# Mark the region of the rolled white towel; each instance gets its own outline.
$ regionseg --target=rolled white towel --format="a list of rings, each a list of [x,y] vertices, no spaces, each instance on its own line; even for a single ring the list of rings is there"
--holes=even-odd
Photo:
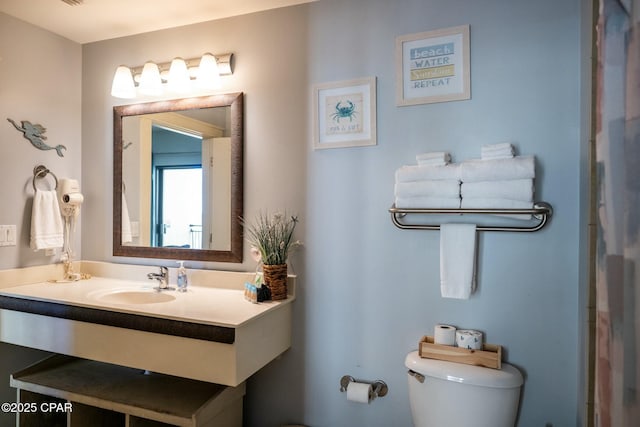
[[[514,147],[509,143],[499,143],[495,144],[486,144],[481,147],[481,159],[510,158],[514,157],[515,153]]]
[[[435,209],[439,208],[448,209],[453,209],[460,208],[460,198],[450,197],[452,198],[440,197],[415,197],[399,198],[395,197],[395,206],[398,208],[412,208]]]
[[[535,160],[534,156],[517,156],[512,158],[481,160],[475,159],[466,161],[459,163],[460,167],[459,174],[460,179],[463,183],[468,182],[488,181],[522,179],[531,179],[535,178]]]
[[[420,197],[444,197],[459,198],[460,194],[460,185],[458,180],[426,180],[422,181],[400,182],[395,184],[395,195],[397,198]]]
[[[533,201],[534,188],[533,179],[518,179],[516,180],[484,181],[474,182],[466,182],[460,185],[461,198],[500,198],[525,201],[529,202]]]
[[[419,165],[438,165],[443,166],[449,164],[451,160],[450,153],[446,152],[428,152],[416,155],[416,160]]]
[[[397,169],[395,174],[396,182],[407,182],[433,180],[459,180],[459,164],[455,163],[441,166],[439,165],[405,165]]]
[[[466,209],[531,209],[534,203],[525,201],[496,198],[463,198],[461,201],[461,208]],[[516,219],[528,220],[532,218],[530,214],[495,214],[498,216]]]

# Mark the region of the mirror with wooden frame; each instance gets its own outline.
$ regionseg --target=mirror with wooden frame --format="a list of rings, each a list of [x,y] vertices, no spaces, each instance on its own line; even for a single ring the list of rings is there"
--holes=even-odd
[[[225,94],[127,105],[114,107],[113,256],[242,263],[243,245],[243,229],[241,220],[243,212],[243,93]]]

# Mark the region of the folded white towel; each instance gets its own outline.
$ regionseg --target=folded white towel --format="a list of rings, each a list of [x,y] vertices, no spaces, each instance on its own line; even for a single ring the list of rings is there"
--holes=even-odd
[[[419,165],[426,165],[443,166],[447,164],[451,161],[450,153],[446,152],[428,152],[416,155],[416,160]]]
[[[476,280],[475,275],[476,253],[476,224],[466,224],[456,223],[454,224],[440,224],[440,266],[441,296],[447,298],[468,299],[471,294],[475,289]]]
[[[397,198],[420,197],[446,197],[459,198],[460,194],[460,183],[456,180],[431,180],[427,181],[400,182],[395,184],[394,193]]]
[[[466,182],[461,185],[460,189],[462,198],[500,198],[532,202],[534,191],[533,179],[519,179],[517,180],[483,181],[475,182]]]
[[[396,170],[396,182],[405,182],[431,180],[459,180],[459,164],[448,164],[446,165],[405,165]]]
[[[487,144],[482,146],[481,151],[481,158],[484,159],[507,158],[511,158],[514,157],[515,153],[514,147],[509,143],[499,143],[495,144]]]
[[[514,156],[513,154],[503,153],[485,153],[487,154],[483,154],[481,159],[483,160],[504,159],[509,158],[513,158]]]
[[[56,190],[48,191],[36,190],[33,201],[31,223],[31,232],[30,247],[34,250],[62,248],[64,243],[64,229]]]
[[[122,204],[121,208],[122,210],[121,229],[121,240],[122,244],[132,242],[132,236],[131,223],[129,213],[128,206],[124,192],[122,194]]]
[[[439,159],[427,159],[425,160],[418,160],[417,162],[419,166],[444,166],[450,163],[447,161]]]
[[[460,163],[459,177],[462,182],[493,181],[498,180],[527,179],[535,178],[535,160],[534,156],[517,156],[512,158],[481,160],[468,160]]]
[[[418,208],[431,209],[440,208],[449,209],[460,208],[460,198],[458,197],[453,198],[437,197],[408,197],[406,198],[395,198],[395,206],[398,208]]]
[[[532,202],[497,198],[463,198],[461,202],[461,207],[467,209],[530,209],[534,206]],[[531,214],[496,214],[498,216],[516,219],[529,220],[531,219]]]

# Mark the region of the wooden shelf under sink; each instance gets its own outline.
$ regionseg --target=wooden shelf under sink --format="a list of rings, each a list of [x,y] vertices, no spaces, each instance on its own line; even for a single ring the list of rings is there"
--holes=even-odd
[[[18,401],[37,410],[19,413],[18,426],[42,425],[43,420],[49,425],[76,426],[86,425],[133,426],[184,426],[199,427],[203,426],[240,427],[242,423],[242,399],[245,393],[245,383],[237,387],[232,387],[155,373],[149,373],[136,369],[67,356],[55,355],[10,376],[10,385],[18,389]],[[50,403],[59,404],[58,410],[42,411]],[[64,410],[64,403],[69,403],[70,412]]]

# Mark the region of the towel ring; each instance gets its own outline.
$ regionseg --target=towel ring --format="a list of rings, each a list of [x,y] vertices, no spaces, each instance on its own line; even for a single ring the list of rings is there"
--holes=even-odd
[[[56,176],[56,175],[43,165],[39,165],[34,168],[33,173],[33,177],[32,184],[35,192],[36,190],[37,192],[36,183],[36,179],[38,178],[42,178],[46,177],[47,174],[49,174],[54,178],[55,182],[55,188],[57,191],[58,184],[58,180]]]

